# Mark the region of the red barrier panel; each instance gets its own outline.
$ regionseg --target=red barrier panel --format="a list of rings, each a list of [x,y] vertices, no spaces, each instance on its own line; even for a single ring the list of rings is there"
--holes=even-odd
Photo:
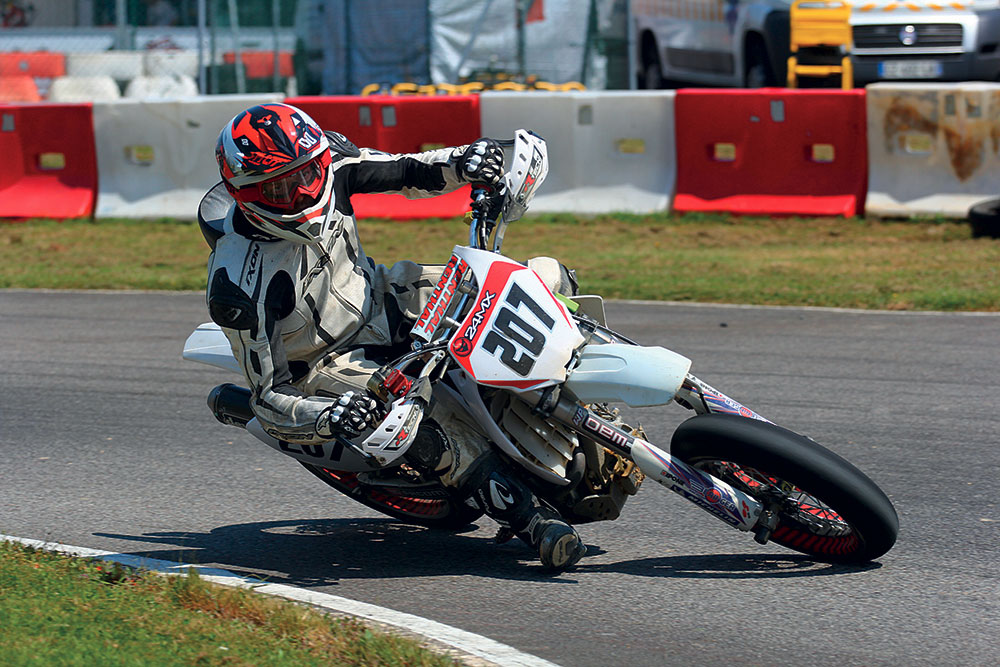
[[[677,91],[675,102],[677,161],[677,189],[673,204],[674,211],[712,211],[765,215],[852,216],[863,210],[867,184],[867,155],[865,91],[764,89],[754,90],[711,90],[691,89]]]
[[[66,75],[65,57],[63,53],[40,51],[38,52],[12,52],[0,53],[0,76],[7,76],[24,75],[42,78],[54,78]]]
[[[4,155],[4,167],[0,171],[0,217],[16,218],[35,217],[69,218],[90,216],[93,211],[97,188],[97,167],[91,104],[40,104],[30,105],[0,104],[0,155]]]
[[[250,78],[269,78],[274,76],[274,51],[241,51],[241,60],[245,69],[245,77]],[[279,51],[279,76],[288,77],[294,75],[293,55],[291,52]],[[236,61],[235,52],[225,52],[223,56],[223,63],[233,65]]]
[[[285,102],[303,110],[324,129],[341,133],[357,145],[363,147],[377,147],[377,129],[375,123],[379,111],[378,106],[371,98],[351,96],[335,96],[325,97],[303,96],[305,97],[286,98]]]
[[[290,98],[285,101],[304,110],[325,129],[341,132],[359,146],[395,153],[409,153],[472,142],[480,136],[479,96],[418,97],[390,96],[369,96],[365,97],[308,97]],[[457,191],[441,196],[410,200],[400,195],[380,194],[365,194],[352,196],[352,203],[358,217],[386,217],[396,219],[418,219],[434,217],[452,217],[462,215],[468,210],[470,188],[464,187]]]
[[[37,102],[42,100],[36,83],[33,77],[20,75],[22,76],[0,76],[0,101],[7,102]]]

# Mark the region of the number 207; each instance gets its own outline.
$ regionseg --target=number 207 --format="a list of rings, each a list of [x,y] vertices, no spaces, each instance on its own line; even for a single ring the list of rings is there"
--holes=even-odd
[[[526,306],[548,331],[552,331],[556,321],[515,282],[505,298],[504,303],[482,344],[484,350],[495,356],[499,353],[499,361],[522,377],[527,377],[544,347],[546,340],[545,334],[524,320],[516,312],[521,305]]]

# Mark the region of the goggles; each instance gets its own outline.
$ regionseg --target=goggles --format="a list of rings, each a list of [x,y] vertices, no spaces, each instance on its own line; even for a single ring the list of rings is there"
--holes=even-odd
[[[290,210],[302,196],[314,201],[321,193],[325,182],[325,177],[331,161],[329,151],[325,151],[323,154],[292,171],[269,180],[245,186],[238,190],[238,199],[245,203],[258,202],[277,209]]]

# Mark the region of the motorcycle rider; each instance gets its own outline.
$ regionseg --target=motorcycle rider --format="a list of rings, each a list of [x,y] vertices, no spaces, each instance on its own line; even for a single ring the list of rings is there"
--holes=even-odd
[[[220,133],[215,153],[223,182],[207,194],[201,206],[226,212],[209,263],[207,299],[211,317],[224,331],[251,387],[251,409],[264,430],[278,440],[306,444],[342,436],[352,440],[378,425],[385,413],[381,404],[366,389],[368,379],[387,360],[410,348],[408,333],[438,281],[443,268],[402,261],[390,267],[375,264],[361,249],[350,197],[355,193],[398,192],[410,198],[444,194],[468,183],[489,189],[502,188],[503,151],[495,141],[484,137],[468,145],[410,154],[389,154],[356,146],[338,132],[324,132],[306,113],[290,105],[274,103],[255,106],[238,114]],[[407,461],[421,472],[438,477],[461,500],[475,506],[536,549],[544,566],[561,571],[575,564],[587,550],[574,528],[532,494],[461,411],[437,397],[410,450],[420,454]],[[572,294],[576,286],[571,273],[551,258],[533,258],[528,264],[555,291]]]

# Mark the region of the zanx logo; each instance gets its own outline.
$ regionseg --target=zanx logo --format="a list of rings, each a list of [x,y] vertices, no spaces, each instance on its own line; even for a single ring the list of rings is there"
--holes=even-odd
[[[493,301],[496,297],[496,293],[492,293],[487,291],[484,295],[479,304],[478,309],[472,316],[469,324],[464,333],[464,337],[471,341],[475,339],[476,334],[484,319],[486,313],[492,305]]]

